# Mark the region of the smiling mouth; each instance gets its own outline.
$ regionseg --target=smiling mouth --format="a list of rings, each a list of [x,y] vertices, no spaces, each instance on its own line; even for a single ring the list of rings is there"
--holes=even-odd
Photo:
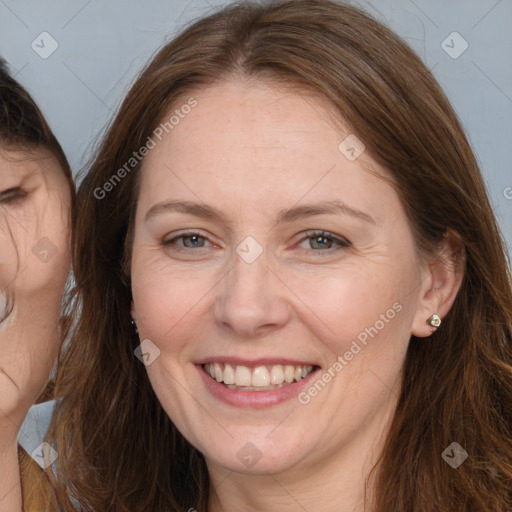
[[[233,365],[226,363],[206,363],[201,366],[207,374],[214,380],[230,389],[246,391],[269,391],[290,385],[303,379],[318,367],[311,365],[287,365],[253,366]]]

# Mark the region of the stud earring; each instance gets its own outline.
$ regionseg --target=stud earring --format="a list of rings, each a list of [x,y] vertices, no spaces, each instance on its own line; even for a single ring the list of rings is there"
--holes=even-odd
[[[428,318],[426,322],[431,326],[431,327],[430,331],[433,332],[441,325],[441,319],[437,314],[433,314],[432,316]]]
[[[132,319],[131,318],[131,323],[134,328],[135,332],[136,333],[138,334],[139,332],[136,324],[134,320]]]

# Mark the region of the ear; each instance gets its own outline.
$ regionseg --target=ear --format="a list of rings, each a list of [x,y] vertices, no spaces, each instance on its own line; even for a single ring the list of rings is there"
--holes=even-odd
[[[131,300],[130,305],[130,313],[132,318],[135,323],[137,322],[137,315],[135,307],[134,302],[135,301]]]
[[[444,235],[435,254],[431,257],[424,270],[421,289],[418,299],[418,306],[413,322],[411,334],[417,337],[428,337],[438,329],[429,325],[427,321],[430,316],[437,314],[442,320],[447,314],[451,308],[462,283],[465,265],[465,251],[459,235],[449,229]]]

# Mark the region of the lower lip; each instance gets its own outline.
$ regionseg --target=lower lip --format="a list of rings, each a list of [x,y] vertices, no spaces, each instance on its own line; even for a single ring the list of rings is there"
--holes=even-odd
[[[297,382],[280,387],[273,390],[263,391],[244,391],[231,389],[213,379],[207,374],[202,366],[198,364],[197,368],[208,390],[214,397],[223,402],[236,407],[265,408],[284,402],[298,396],[301,391],[305,388],[318,372],[319,368],[314,370],[304,378]]]

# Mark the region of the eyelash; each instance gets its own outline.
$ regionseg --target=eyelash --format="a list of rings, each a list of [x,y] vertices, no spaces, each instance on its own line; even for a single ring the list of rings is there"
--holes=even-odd
[[[302,242],[308,239],[318,238],[322,237],[323,238],[329,239],[338,244],[338,247],[335,249],[329,248],[325,250],[315,249],[310,249],[317,253],[329,251],[336,251],[340,250],[344,248],[349,248],[352,244],[347,240],[337,236],[329,232],[323,231],[310,231],[305,234],[308,235],[304,237],[299,241]]]
[[[16,201],[24,199],[27,195],[26,191],[19,187],[13,187],[0,192],[0,204],[7,204],[16,202]]]
[[[337,248],[319,249],[310,249],[315,253],[331,253],[342,249],[351,247],[352,243],[347,240],[332,234],[332,233],[324,231],[308,231],[305,236],[298,242],[299,244],[308,239],[318,238],[323,237],[339,244]],[[175,243],[179,239],[197,236],[206,240],[206,237],[197,232],[190,231],[180,234],[180,235],[169,240],[164,240],[161,245],[167,248]],[[183,252],[188,252],[189,249],[195,250],[194,249],[181,246],[176,246],[172,249]],[[205,247],[199,247],[199,249],[203,249]]]

